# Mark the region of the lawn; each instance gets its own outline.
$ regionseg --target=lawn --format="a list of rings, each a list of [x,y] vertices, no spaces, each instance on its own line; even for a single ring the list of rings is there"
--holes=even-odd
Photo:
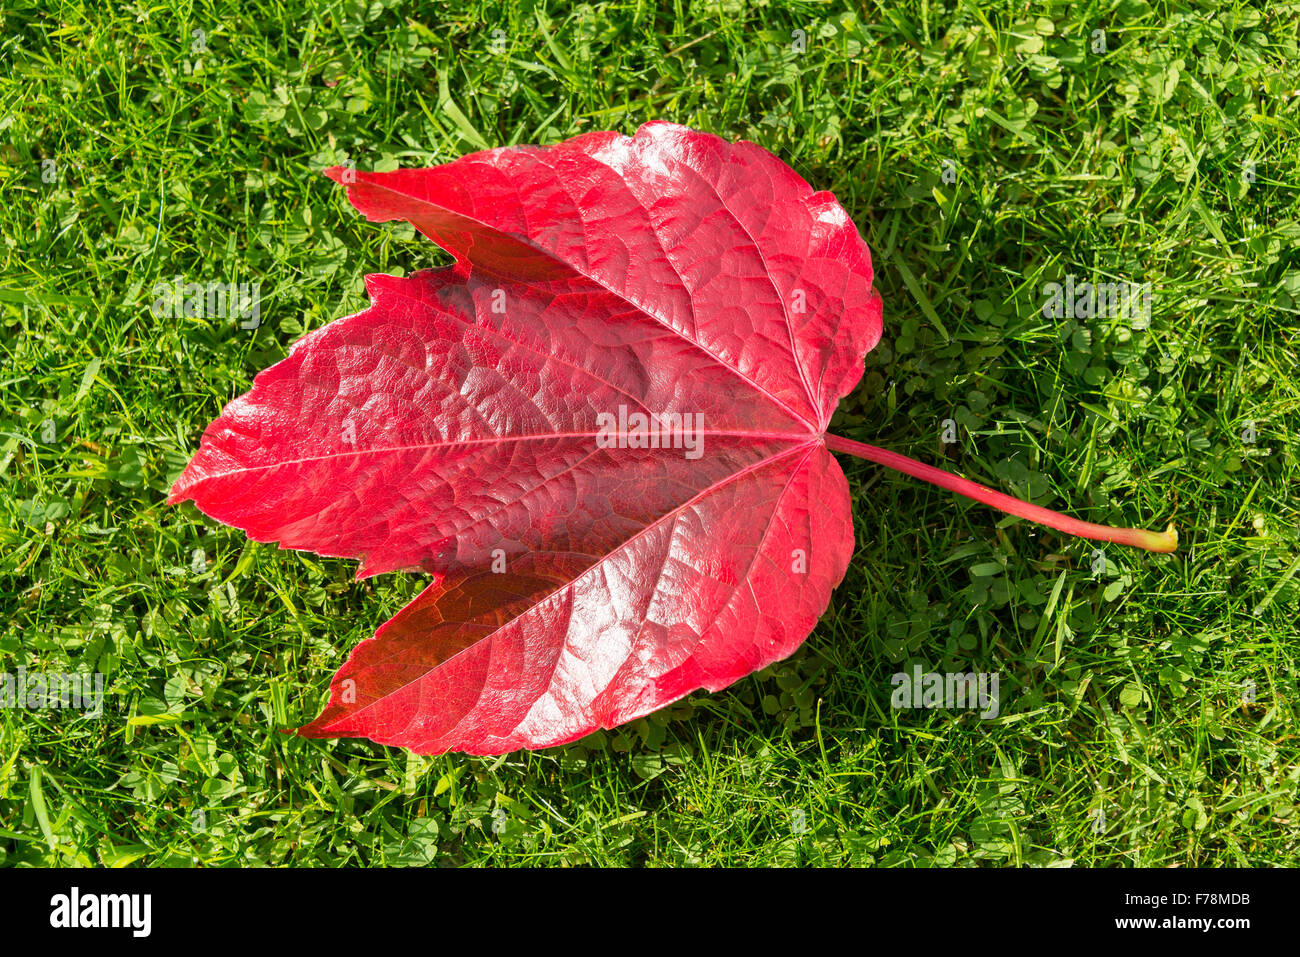
[[[103,713],[15,708],[0,710],[0,865],[860,865],[1251,866],[1300,863],[1298,695],[1300,236],[1300,3],[1144,2],[672,3],[146,3],[0,2],[0,673],[102,673]],[[423,587],[416,573],[354,581],[356,564],[258,544],[165,497],[210,419],[305,332],[365,306],[364,273],[407,273],[450,260],[408,225],[366,223],[320,170],[351,161],[361,170],[433,165],[474,150],[636,126],[660,118],[763,145],[845,206],[871,246],[885,306],[885,336],[831,428],[1094,522],[1179,530],[1179,552],[1162,556],[1065,537],[844,455],[856,522],[857,552],[822,621],[795,656],[732,686],[561,748],[489,758],[414,755],[361,740],[311,741],[279,733],[315,717],[346,654]],[[892,707],[892,675],[914,668],[999,675],[1000,713]],[[257,321],[159,314],[155,285],[175,282],[261,284]],[[1053,286],[1089,282],[1145,291],[1129,315],[1053,307]]]

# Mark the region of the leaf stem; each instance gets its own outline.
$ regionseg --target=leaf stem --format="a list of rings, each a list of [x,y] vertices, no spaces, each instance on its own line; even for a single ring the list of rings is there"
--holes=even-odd
[[[842,437],[826,434],[825,439],[828,448],[868,460],[965,496],[1011,514],[1075,536],[1132,546],[1155,552],[1167,553],[1177,550],[1178,536],[1172,522],[1164,532],[1104,526],[1081,521],[1020,500],[897,453]]]

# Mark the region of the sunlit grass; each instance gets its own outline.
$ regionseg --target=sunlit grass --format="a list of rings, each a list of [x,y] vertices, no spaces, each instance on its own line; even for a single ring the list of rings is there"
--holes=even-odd
[[[167,7],[5,3],[0,68],[0,672],[97,670],[108,676],[104,718],[26,709],[0,712],[0,864],[895,864],[1259,865],[1297,863],[1297,442],[1297,95],[1297,4],[1123,3],[871,5],[859,20],[826,4],[689,4],[539,5],[549,16],[489,3],[197,4],[186,17]],[[1093,522],[1180,530],[1180,551],[1165,557],[1065,538],[846,456],[859,549],[823,621],[797,656],[753,678],[563,749],[491,759],[413,756],[361,741],[305,741],[277,732],[314,717],[345,654],[422,587],[416,574],[354,582],[355,565],[262,546],[163,499],[209,420],[302,333],[362,307],[365,272],[410,272],[447,259],[407,226],[365,224],[319,170],[352,159],[361,169],[437,163],[483,146],[554,141],[592,129],[632,130],[657,117],[764,144],[847,207],[872,247],[885,304],[885,338],[832,428]],[[1001,714],[891,708],[891,676],[918,663],[928,670],[998,673]],[[1045,317],[1047,283],[1075,279],[1153,284],[1150,320]],[[261,283],[261,323],[154,315],[155,283]]]

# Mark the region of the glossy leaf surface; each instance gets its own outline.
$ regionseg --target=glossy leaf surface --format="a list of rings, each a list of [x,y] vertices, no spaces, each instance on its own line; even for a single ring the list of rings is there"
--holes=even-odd
[[[361,561],[359,576],[416,568],[434,576],[428,588],[354,652],[335,678],[326,712],[299,733],[315,736],[361,736],[430,754],[454,749],[485,754],[558,744],[648,713],[700,688],[715,690],[793,652],[809,633],[847,567],[853,544],[848,488],[823,434],[836,405],[856,384],[882,326],[869,252],[843,208],[761,148],[655,122],[631,137],[596,132],[558,145],[488,150],[433,169],[375,173],[329,170],[369,220],[408,220],[457,259],[454,266],[405,278],[369,275],[370,308],[309,334],[214,421],[172,495],[262,541]]]

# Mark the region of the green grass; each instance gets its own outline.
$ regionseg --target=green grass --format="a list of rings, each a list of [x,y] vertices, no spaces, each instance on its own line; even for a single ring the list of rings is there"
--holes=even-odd
[[[0,865],[680,864],[1255,865],[1299,863],[1297,696],[1300,264],[1298,3],[868,3],[856,17],[829,3],[393,3],[109,5],[2,0],[0,17],[0,672],[97,670],[108,676],[104,717],[19,709],[0,712]],[[276,731],[314,717],[345,654],[421,588],[416,574],[353,582],[354,563],[277,550],[163,501],[208,421],[303,332],[363,307],[363,273],[409,272],[447,259],[407,226],[365,224],[318,170],[351,157],[361,169],[437,163],[483,146],[554,141],[591,129],[632,130],[657,117],[763,144],[845,205],[871,245],[886,306],[886,336],[832,430],[910,454],[1094,522],[1179,528],[1183,547],[1171,557],[1109,547],[1098,575],[1090,542],[1070,540],[845,457],[854,498],[858,551],[822,622],[796,656],[734,686],[562,749],[494,758],[418,757],[363,741],[305,741]],[[890,675],[912,665],[1001,675],[1001,716],[890,708]],[[1115,319],[1045,319],[1043,285],[1069,275],[1154,284],[1150,328]],[[151,314],[154,282],[261,282],[262,325]],[[939,441],[948,418],[959,441]]]

